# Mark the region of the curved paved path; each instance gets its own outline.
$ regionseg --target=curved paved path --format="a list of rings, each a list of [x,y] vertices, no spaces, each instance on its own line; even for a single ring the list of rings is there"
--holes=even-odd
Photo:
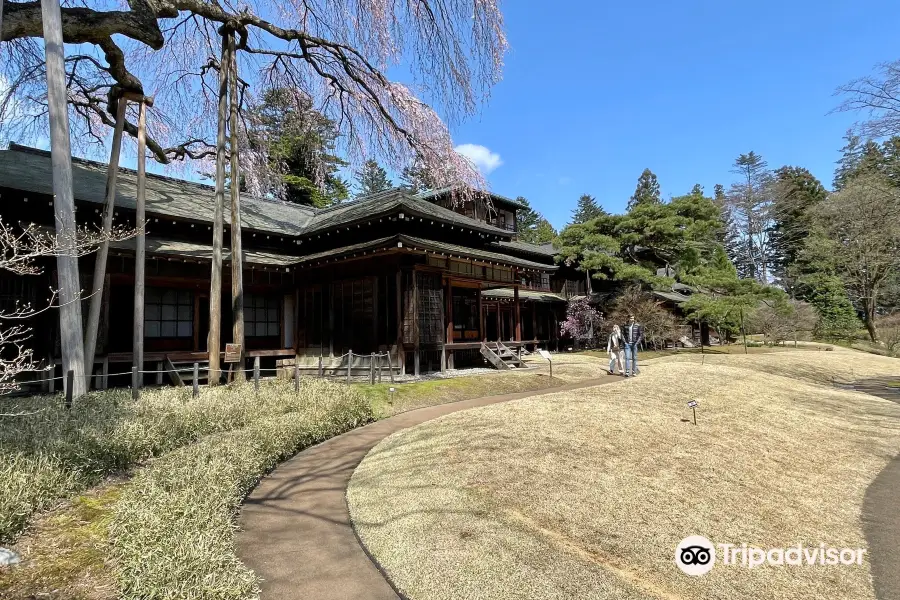
[[[412,410],[343,434],[304,451],[284,463],[263,480],[245,501],[239,520],[240,530],[237,536],[238,557],[262,578],[262,600],[355,600],[395,600],[399,597],[359,543],[351,524],[345,496],[347,486],[354,470],[371,448],[392,433],[456,411],[522,398],[590,387],[620,381],[618,377],[606,377],[535,391],[486,397]]]
[[[863,530],[868,546],[868,555],[876,598],[880,600],[895,600],[900,598],[900,513],[896,500],[900,495],[900,454],[897,454],[885,467],[867,489],[863,500],[862,515]],[[854,389],[895,402],[900,403],[900,388],[889,385],[900,383],[900,377],[882,377],[859,381],[852,384]]]

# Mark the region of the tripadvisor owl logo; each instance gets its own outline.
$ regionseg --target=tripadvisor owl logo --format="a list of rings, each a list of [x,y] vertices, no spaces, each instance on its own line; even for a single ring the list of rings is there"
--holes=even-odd
[[[682,540],[677,546],[675,554],[675,563],[686,574],[692,576],[699,576],[707,573],[715,566],[716,556],[714,544],[703,536],[693,535]]]

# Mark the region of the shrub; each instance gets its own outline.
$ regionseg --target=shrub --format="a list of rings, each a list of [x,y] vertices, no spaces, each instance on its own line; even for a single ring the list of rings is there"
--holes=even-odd
[[[304,383],[301,394],[295,394],[290,383],[262,381],[260,394],[255,394],[249,385],[206,388],[198,399],[192,399],[190,390],[185,388],[145,389],[139,402],[131,401],[129,390],[111,390],[90,393],[78,400],[70,411],[65,408],[61,397],[3,398],[0,402],[0,412],[26,415],[0,418],[0,542],[11,542],[21,531],[30,515],[51,506],[60,499],[97,483],[108,475],[126,470],[152,457],[158,456],[210,434],[243,427],[260,419],[299,411],[305,408],[310,391],[323,383]]]
[[[624,326],[627,322],[628,315],[634,315],[637,322],[643,326],[644,330],[645,342],[654,348],[665,347],[667,341],[679,339],[684,333],[674,315],[663,307],[661,302],[657,301],[649,294],[644,292],[640,286],[635,285],[627,287],[615,301],[613,308],[612,321]]]
[[[371,407],[357,391],[338,384],[317,381],[306,386],[302,393],[305,404],[301,411],[262,419],[242,429],[208,436],[196,444],[173,451],[140,471],[126,487],[115,508],[109,536],[117,561],[117,573],[123,598],[158,599],[246,598],[258,592],[256,579],[252,572],[240,563],[234,552],[234,519],[241,501],[261,477],[280,461],[303,448],[353,428],[372,419]]]
[[[880,318],[876,323],[879,338],[884,345],[889,355],[900,357],[900,312],[892,315]]]

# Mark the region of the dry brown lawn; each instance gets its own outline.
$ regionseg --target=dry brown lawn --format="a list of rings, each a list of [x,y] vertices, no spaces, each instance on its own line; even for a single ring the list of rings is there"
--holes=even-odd
[[[676,544],[687,535],[703,535],[712,540],[778,548],[797,544],[865,547],[860,509],[867,486],[900,448],[900,404],[818,382],[900,373],[900,361],[836,348],[833,352],[798,351],[744,356],[681,356],[648,362],[640,377],[605,386],[543,396],[456,413],[391,436],[374,449],[356,470],[347,493],[352,516],[362,540],[399,588],[413,600],[465,599],[750,598],[874,598],[868,567],[763,567],[752,570],[721,566],[699,579],[682,575],[673,562]],[[687,400],[700,400],[699,426],[690,424]]]

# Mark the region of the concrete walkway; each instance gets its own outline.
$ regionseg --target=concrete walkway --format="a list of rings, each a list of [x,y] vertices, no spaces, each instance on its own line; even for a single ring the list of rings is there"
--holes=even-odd
[[[399,597],[361,546],[352,528],[345,495],[352,473],[371,448],[392,433],[456,411],[517,399],[584,388],[620,381],[619,377],[608,376],[553,388],[480,398],[413,410],[351,431],[308,449],[282,464],[255,489],[245,501],[239,520],[240,531],[237,536],[238,557],[262,578],[262,600],[355,600],[395,600]]]

